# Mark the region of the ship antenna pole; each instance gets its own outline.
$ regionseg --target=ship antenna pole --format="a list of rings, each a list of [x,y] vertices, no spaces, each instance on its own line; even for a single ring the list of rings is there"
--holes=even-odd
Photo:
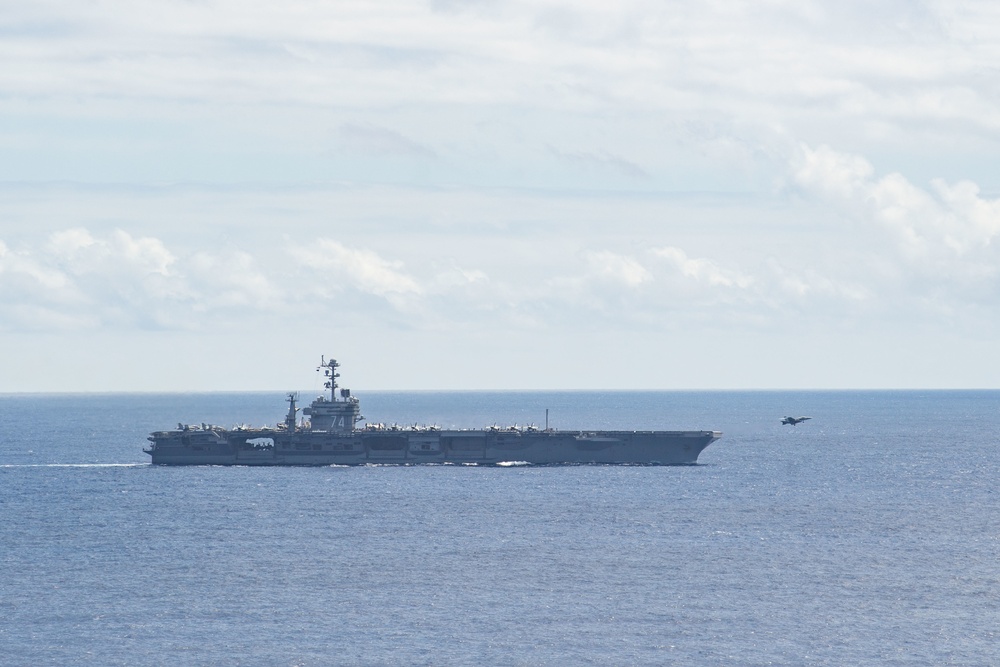
[[[330,389],[331,393],[331,402],[336,401],[336,392],[337,384],[336,379],[341,375],[335,371],[340,365],[336,360],[332,359],[328,362],[325,361],[325,357],[321,354],[321,363],[317,370],[323,372],[326,379],[323,387]]]

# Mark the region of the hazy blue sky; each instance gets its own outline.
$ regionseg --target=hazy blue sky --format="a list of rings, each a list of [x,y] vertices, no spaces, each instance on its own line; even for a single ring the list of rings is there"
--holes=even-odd
[[[283,389],[309,387],[320,353],[340,358],[348,386],[363,388],[740,388],[997,387],[1000,380],[1000,115],[1000,5],[990,2],[732,1],[507,2],[502,0],[399,2],[33,0],[2,3],[0,38],[0,391]]]

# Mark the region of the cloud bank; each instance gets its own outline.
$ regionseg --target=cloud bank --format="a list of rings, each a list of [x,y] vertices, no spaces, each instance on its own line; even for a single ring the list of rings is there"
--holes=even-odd
[[[721,386],[980,385],[994,372],[976,351],[998,326],[996,237],[1000,228],[1000,186],[995,165],[1000,127],[1000,89],[994,84],[1000,17],[987,2],[767,2],[758,4],[682,2],[563,3],[492,0],[326,4],[211,1],[194,3],[42,1],[11,6],[0,21],[0,151],[0,333],[8,342],[3,364],[47,364],[42,346],[88,344],[95,358],[120,349],[126,374],[136,350],[159,346],[165,356],[184,339],[190,356],[211,367],[239,347],[274,363],[290,338],[312,347],[331,335],[345,346],[386,355],[386,372],[426,359],[437,377],[491,359],[496,384],[522,355],[538,366],[536,381],[556,372],[578,387],[577,369],[598,350],[622,386],[690,386],[718,376]],[[779,363],[791,350],[822,360],[813,377]]]
[[[867,159],[828,148],[801,146],[789,157],[787,176],[797,195],[823,207],[836,218],[839,248],[810,244],[785,257],[775,255],[769,238],[701,253],[665,242],[636,245],[630,239],[643,234],[703,243],[696,234],[676,235],[657,221],[618,224],[616,233],[573,235],[578,224],[572,220],[550,221],[546,227],[516,233],[477,226],[440,246],[412,241],[434,233],[413,230],[392,241],[379,228],[344,232],[334,238],[310,228],[307,237],[262,235],[237,248],[192,247],[183,236],[170,240],[113,229],[100,234],[83,228],[57,229],[43,238],[18,244],[0,238],[0,320],[6,329],[123,326],[198,329],[251,317],[288,317],[307,308],[315,315],[339,313],[345,306],[368,319],[391,311],[415,328],[476,327],[487,321],[515,327],[546,327],[605,317],[607,326],[642,323],[668,326],[696,313],[752,323],[812,305],[832,316],[847,316],[858,308],[956,310],[985,304],[996,292],[1000,259],[994,239],[1000,232],[1000,200],[985,198],[971,181],[949,184],[939,179],[922,188],[897,173],[879,175]],[[526,239],[546,250],[542,258],[518,247]],[[290,205],[295,195],[272,194],[272,205]],[[477,206],[481,209],[497,205],[502,196],[489,194]]]

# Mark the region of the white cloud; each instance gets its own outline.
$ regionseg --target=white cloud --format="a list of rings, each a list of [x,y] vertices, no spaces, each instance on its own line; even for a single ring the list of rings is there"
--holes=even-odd
[[[153,274],[167,275],[170,265],[175,262],[174,256],[168,251],[160,240],[148,237],[135,239],[122,230],[116,230],[111,240],[112,249],[129,263],[138,269]]]
[[[59,316],[56,311],[87,302],[87,297],[77,287],[66,273],[59,268],[25,250],[12,251],[0,240],[0,327],[7,326],[15,329],[23,327],[35,331],[46,322],[58,322],[74,321],[72,317]],[[43,316],[42,312],[51,312],[49,316]]]
[[[64,298],[95,313],[102,326],[129,326],[129,322],[162,329],[235,327],[248,316],[340,318],[349,313],[354,321],[415,328],[460,330],[487,326],[550,329],[587,322],[589,326],[655,326],[688,318],[750,318],[764,326],[788,308],[819,307],[826,313],[847,312],[857,303],[895,297],[894,274],[871,260],[880,249],[869,250],[865,239],[844,247],[851,263],[816,261],[813,249],[792,246],[776,260],[775,237],[699,240],[696,246],[713,248],[713,256],[701,256],[685,249],[694,238],[663,221],[704,214],[683,206],[685,213],[665,214],[663,203],[626,200],[554,201],[543,195],[511,200],[505,193],[411,193],[382,189],[362,194],[332,189],[325,196],[300,190],[255,193],[248,203],[241,192],[172,201],[162,213],[166,220],[190,218],[189,208],[210,211],[209,216],[246,225],[238,247],[210,242],[212,228],[175,234],[170,240],[112,229],[103,233],[80,227],[51,231],[43,244],[25,246],[16,254],[18,265],[63,285]],[[278,211],[286,213],[308,201],[308,206],[286,223],[296,229],[295,241],[283,240],[263,224]],[[458,207],[448,214],[463,223],[425,226],[425,215],[441,203]],[[951,195],[979,212],[966,188]],[[0,266],[11,266],[14,252],[5,250]],[[337,211],[322,227],[310,220]],[[242,204],[232,212],[219,203],[227,199]],[[544,221],[513,225],[502,221],[519,219]],[[400,198],[395,209],[380,206]],[[52,288],[42,301],[56,299]]]
[[[878,140],[894,151],[994,153],[992,134],[1000,124],[1000,98],[986,85],[996,57],[987,34],[999,19],[972,2],[953,6],[892,4],[875,12],[861,3],[763,4],[628,1],[618,4],[535,2],[413,3],[235,3],[113,2],[96,5],[54,1],[12,6],[0,54],[3,127],[0,146],[17,149],[0,169],[0,178],[128,181],[360,181],[547,187],[632,188],[638,184],[656,191],[767,188],[786,141],[797,139],[857,148]],[[358,165],[358,156],[420,158],[421,170],[408,164]]]
[[[874,171],[872,166],[864,157],[840,153],[825,145],[814,149],[801,144],[793,165],[795,181],[801,186],[819,191],[821,193],[845,199],[864,198]]]
[[[820,196],[817,202],[834,207],[843,216],[844,234],[857,236],[856,247],[870,246],[867,258],[862,255],[863,263],[851,262],[842,272],[847,279],[823,290],[859,301],[880,301],[885,311],[900,317],[922,316],[954,319],[991,308],[1000,289],[1000,247],[994,242],[1000,232],[1000,200],[982,197],[978,185],[965,180],[951,185],[942,179],[933,179],[925,189],[898,172],[878,176],[869,162],[860,156],[841,153],[827,147],[814,150],[804,147],[795,167],[795,181],[809,193]]]
[[[157,238],[134,238],[125,231],[117,229],[106,239],[96,239],[85,229],[76,228],[53,233],[49,238],[48,249],[56,259],[70,271],[76,274],[116,271],[127,272],[139,276],[154,274],[167,275],[170,266],[176,259]]]
[[[401,262],[387,260],[371,250],[352,248],[332,239],[320,239],[308,245],[290,246],[289,253],[302,265],[316,271],[316,276],[321,282],[321,290],[327,286],[338,288],[346,285],[367,293],[383,297],[398,295],[417,295],[424,291],[414,278],[404,272]]]
[[[67,259],[71,259],[83,250],[93,247],[96,242],[87,230],[78,228],[56,232],[50,235],[49,242],[49,246],[52,252],[58,257]]]
[[[524,104],[536,99],[561,108],[629,106],[633,108],[730,108],[735,99],[748,103],[744,111],[756,114],[762,107],[797,106],[833,100],[838,108],[901,116],[914,114],[989,123],[997,121],[996,99],[974,83],[994,54],[988,35],[998,19],[968,2],[952,7],[922,4],[922,14],[899,2],[875,16],[868,4],[853,3],[836,10],[822,3],[805,12],[793,3],[660,3],[638,0],[617,3],[487,2],[466,4],[465,11],[436,11],[441,5],[403,2],[321,4],[291,1],[277,5],[250,3],[139,3],[118,1],[95,5],[66,2],[28,3],[11,9],[9,22],[20,27],[2,49],[8,66],[0,76],[0,86],[17,94],[72,94],[181,99],[338,104],[457,102],[479,104]],[[967,97],[954,103],[956,89]],[[38,26],[59,26],[54,33]]]
[[[218,308],[251,306],[262,311],[280,305],[282,293],[270,284],[261,267],[246,252],[216,253],[197,252],[183,260],[175,256],[159,238],[135,237],[119,229],[104,236],[95,236],[87,229],[73,228],[53,232],[43,244],[27,246],[15,253],[3,246],[0,256],[0,292],[7,317],[22,322],[29,313],[34,318],[29,328],[64,327],[102,328],[111,327],[197,328],[192,316],[204,317]]]
[[[914,184],[900,173],[891,173],[877,179],[870,163],[861,156],[839,153],[825,146],[814,150],[803,146],[794,167],[794,179],[803,187],[819,194],[857,215],[882,225],[893,233],[898,249],[910,261],[939,266],[943,263],[955,267],[965,262],[976,260],[977,251],[986,251],[1000,231],[1000,199],[993,200],[981,198],[977,184],[966,181],[951,185],[940,179],[934,179],[929,190]]]
[[[221,252],[198,251],[185,262],[185,278],[177,294],[192,304],[196,311],[203,312],[218,308],[235,308],[258,315],[269,312],[278,315],[285,304],[286,292],[271,281],[270,274],[275,270],[269,261],[238,250],[229,250]]]
[[[588,251],[584,253],[584,258],[590,267],[591,275],[602,280],[606,280],[619,283],[629,288],[636,288],[645,283],[650,282],[653,278],[652,274],[635,259],[608,251]]]
[[[0,222],[0,319],[8,329],[73,327],[112,330],[185,328],[241,335],[240,317],[276,315],[319,337],[345,312],[366,331],[421,330],[475,347],[468,330],[551,332],[554,340],[572,338],[581,328],[656,331],[688,327],[696,339],[716,322],[751,323],[772,334],[836,323],[908,336],[915,321],[934,328],[944,307],[987,330],[997,324],[1000,217],[995,155],[1000,146],[1000,94],[992,82],[1000,17],[988,3],[707,2],[435,0],[426,3],[198,2],[40,0],[7,7],[0,49]]]
[[[664,259],[671,263],[683,276],[698,281],[706,283],[711,286],[734,287],[746,290],[753,282],[751,278],[735,272],[723,270],[710,260],[702,258],[690,258],[681,248],[669,247],[656,248],[651,251],[654,255]]]
[[[834,316],[853,306],[876,300],[879,296],[861,281],[867,281],[876,289],[882,286],[875,277],[872,267],[847,264],[842,272],[831,277],[811,267],[795,272],[772,258],[768,258],[761,283],[767,285],[767,294],[763,297],[773,307],[782,308],[792,304],[799,306],[809,304],[816,309],[821,306]],[[882,299],[889,298],[884,293]]]
[[[980,189],[978,185],[969,181],[963,181],[950,185],[941,179],[935,179],[932,183],[933,189],[942,202],[942,207],[947,211],[946,220],[958,229],[958,234],[949,232],[949,243],[959,254],[971,248],[989,246],[1000,232],[1000,199],[985,199],[980,196]]]

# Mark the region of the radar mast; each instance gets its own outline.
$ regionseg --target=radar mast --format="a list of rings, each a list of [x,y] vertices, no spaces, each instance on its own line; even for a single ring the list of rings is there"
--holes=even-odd
[[[321,355],[321,363],[317,370],[323,372],[325,378],[324,387],[330,390],[330,401],[336,401],[337,378],[341,376],[336,370],[340,365],[337,361],[333,359],[326,361],[325,356]]]

